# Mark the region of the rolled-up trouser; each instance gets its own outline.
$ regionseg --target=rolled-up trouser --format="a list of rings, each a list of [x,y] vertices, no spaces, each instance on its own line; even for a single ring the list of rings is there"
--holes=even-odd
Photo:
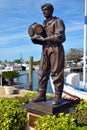
[[[46,93],[47,85],[49,77],[49,75],[51,75],[53,79],[53,81],[55,88],[55,95],[61,95],[63,90],[64,78],[64,58],[65,60],[64,55],[64,50],[62,44],[55,46],[44,46],[43,48],[42,55],[39,67],[38,76],[38,91],[45,93]]]

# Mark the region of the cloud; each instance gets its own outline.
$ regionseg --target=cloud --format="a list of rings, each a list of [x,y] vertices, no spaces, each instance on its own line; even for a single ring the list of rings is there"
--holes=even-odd
[[[13,31],[14,32],[15,31],[19,31],[23,29],[24,27],[25,29],[25,25],[18,25],[14,26],[3,24],[1,24],[0,27],[1,31],[0,29],[0,33],[1,33],[5,32],[3,33]]]
[[[84,11],[84,1],[82,0],[40,0],[36,1],[38,0],[0,0],[0,60],[3,59],[13,59],[16,57],[18,57],[20,52],[24,53],[23,54],[23,57],[26,58],[30,55],[32,55],[36,58],[38,59],[40,57],[41,47],[36,45],[31,44],[30,38],[29,38],[27,30],[29,25],[37,21],[38,23],[42,23],[42,22],[44,19],[41,9],[41,5],[45,3],[45,2],[49,2],[53,4],[54,6],[54,16],[57,16],[63,19],[66,26],[66,31],[67,39],[65,47],[67,51],[67,49],[72,42],[73,40],[73,45],[74,47],[76,42],[78,45],[78,39],[81,40],[83,36],[82,33],[83,29]],[[80,38],[77,37],[79,36]],[[79,46],[80,47],[81,43]],[[36,51],[36,55],[35,53]]]
[[[84,28],[83,24],[81,22],[73,21],[70,20],[67,24],[66,32],[77,31],[85,29]]]
[[[26,38],[26,34],[23,32],[21,33],[17,33],[9,35],[4,35],[1,37],[0,38],[0,45],[5,45],[9,43],[7,42],[12,42],[10,41],[17,39],[21,39]]]
[[[35,59],[40,59],[41,53],[41,46],[32,44],[27,44],[29,45],[21,45],[21,47],[15,46],[17,47],[9,47],[11,46],[4,48],[6,47],[2,48],[2,50],[0,52],[0,60],[8,59],[9,61],[13,61],[15,59],[19,59],[20,57],[20,53],[21,53],[24,60],[28,60],[29,55],[30,56],[34,56]],[[37,54],[36,56],[34,55]]]

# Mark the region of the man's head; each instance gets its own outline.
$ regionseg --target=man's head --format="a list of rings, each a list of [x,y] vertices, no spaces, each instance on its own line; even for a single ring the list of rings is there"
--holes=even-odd
[[[54,9],[53,5],[49,3],[45,3],[47,4],[42,5],[41,8],[45,17],[48,18],[52,16]]]

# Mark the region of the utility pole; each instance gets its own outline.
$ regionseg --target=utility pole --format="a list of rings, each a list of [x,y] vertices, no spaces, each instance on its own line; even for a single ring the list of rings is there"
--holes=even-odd
[[[84,60],[83,73],[83,80],[84,88],[86,88],[86,55],[87,41],[87,0],[85,0],[85,17],[84,30]]]

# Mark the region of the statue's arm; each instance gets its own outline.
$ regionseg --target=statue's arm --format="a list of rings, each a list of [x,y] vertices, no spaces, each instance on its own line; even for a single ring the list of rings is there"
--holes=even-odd
[[[50,42],[55,43],[62,43],[66,40],[65,35],[65,26],[62,20],[60,19],[56,19],[55,21],[54,28],[55,26],[54,30],[54,34],[51,36],[45,38],[45,42],[49,42],[52,43]]]
[[[49,44],[49,43],[52,44],[58,44],[62,43],[66,40],[65,35],[65,26],[62,20],[60,19],[55,19],[54,25],[51,26],[54,26],[54,31],[53,29],[54,33],[50,36],[48,36],[44,37],[40,35],[33,36],[31,39],[33,42],[34,43],[42,45]]]

